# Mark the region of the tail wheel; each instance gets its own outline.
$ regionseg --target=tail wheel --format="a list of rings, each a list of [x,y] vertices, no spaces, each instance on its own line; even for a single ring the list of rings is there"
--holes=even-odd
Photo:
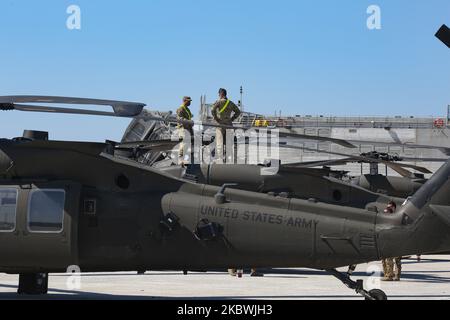
[[[387,296],[382,290],[376,289],[374,289],[369,291],[369,295],[375,300],[387,300]]]

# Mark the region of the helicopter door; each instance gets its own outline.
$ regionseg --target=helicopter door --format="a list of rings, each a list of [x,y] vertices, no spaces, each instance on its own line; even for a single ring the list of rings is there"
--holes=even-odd
[[[24,260],[20,261],[20,265],[38,267],[53,270],[65,270],[71,265],[76,264],[77,258],[77,231],[80,191],[79,185],[67,183],[53,183],[47,184],[34,185],[28,190],[22,189],[24,201],[19,204],[19,208],[20,216],[18,220],[18,229],[21,234],[21,252],[20,257]]]
[[[17,230],[17,214],[20,188],[13,186],[0,186],[0,265],[3,267],[8,267],[19,251],[19,233]]]

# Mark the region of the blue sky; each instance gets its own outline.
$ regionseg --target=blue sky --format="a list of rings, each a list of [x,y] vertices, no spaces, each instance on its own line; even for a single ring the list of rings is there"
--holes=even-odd
[[[39,1],[5,0],[1,2],[0,37],[0,95],[30,94],[55,95],[127,100],[147,103],[149,108],[160,110],[176,109],[183,95],[192,95],[196,112],[201,94],[206,94],[209,101],[215,100],[218,87],[228,88],[232,100],[239,100],[239,86],[244,85],[246,110],[272,115],[275,110],[283,110],[283,114],[366,115],[444,115],[450,100],[450,51],[433,36],[442,23],[450,24],[450,0],[417,1],[397,0],[319,0],[259,1],[167,0],[103,1],[97,0],[43,0]],[[119,140],[129,120],[100,117],[69,116],[15,112],[1,112],[0,137],[20,136],[23,129],[49,130],[52,139],[101,141],[105,139]],[[367,6],[375,4],[381,7],[382,30],[367,30]],[[66,29],[67,7],[73,3],[81,8],[81,30]]]

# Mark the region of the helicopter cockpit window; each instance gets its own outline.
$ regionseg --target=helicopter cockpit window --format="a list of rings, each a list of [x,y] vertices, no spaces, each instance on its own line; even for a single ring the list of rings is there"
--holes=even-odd
[[[63,228],[65,194],[65,190],[33,190],[30,194],[28,209],[28,229],[33,232],[49,232],[54,233],[61,232]]]
[[[14,231],[16,226],[16,219],[17,199],[18,193],[17,189],[0,188],[0,232]]]

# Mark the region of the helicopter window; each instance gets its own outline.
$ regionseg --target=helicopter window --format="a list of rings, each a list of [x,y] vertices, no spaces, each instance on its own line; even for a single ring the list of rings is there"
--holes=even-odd
[[[49,190],[33,190],[30,195],[28,210],[28,227],[31,232],[62,232],[63,226],[65,195],[65,190]]]
[[[16,226],[16,215],[17,201],[18,191],[15,189],[6,189],[0,188],[0,232],[5,232],[14,231]]]

